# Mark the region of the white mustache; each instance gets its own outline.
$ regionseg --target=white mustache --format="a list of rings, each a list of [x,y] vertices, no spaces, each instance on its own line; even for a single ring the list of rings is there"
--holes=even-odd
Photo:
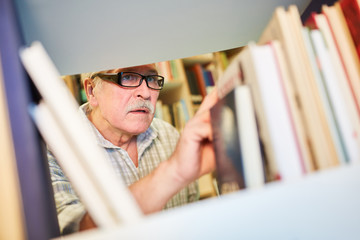
[[[150,101],[144,101],[141,100],[134,102],[127,106],[126,111],[128,112],[132,111],[136,109],[143,108],[147,108],[151,114],[153,114],[155,110],[153,105],[152,105]]]

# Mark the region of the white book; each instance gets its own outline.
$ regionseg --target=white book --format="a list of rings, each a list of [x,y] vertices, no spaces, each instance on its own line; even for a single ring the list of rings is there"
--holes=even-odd
[[[79,196],[81,200],[87,208],[90,214],[100,227],[116,225],[116,219],[112,215],[112,211],[108,207],[105,199],[100,193],[101,191],[95,179],[91,177],[81,163],[79,153],[72,147],[55,117],[45,102],[41,101],[38,105],[35,104],[30,107],[29,111],[36,125],[48,146],[54,155],[55,155],[60,166],[69,179]]]
[[[358,128],[360,126],[360,122],[359,113],[352,93],[351,84],[349,84],[349,80],[344,67],[343,66],[339,52],[336,45],[335,39],[334,39],[329,25],[326,16],[323,14],[315,14],[315,21],[318,28],[322,33],[323,37],[325,40],[333,66],[334,72],[338,81],[340,85],[340,89],[343,93],[343,97],[346,103],[343,107],[346,108],[349,113],[348,117],[350,118],[352,123],[354,127]],[[354,132],[355,135],[359,133]]]
[[[314,171],[314,164],[312,154],[309,146],[304,119],[302,117],[302,109],[299,103],[299,99],[293,82],[290,75],[283,47],[279,41],[273,40],[270,45],[271,46],[277,61],[276,62],[280,74],[281,82],[284,91],[285,103],[288,109],[289,113],[289,118],[293,127],[294,134],[299,151],[302,163],[301,164],[305,173],[310,173]]]
[[[337,156],[326,119],[323,108],[319,105],[320,99],[318,92],[315,86],[314,77],[308,58],[301,30],[303,26],[300,20],[300,15],[295,5],[290,5],[287,11],[282,7],[277,8],[259,40],[259,44],[264,44],[272,40],[277,40],[281,43],[285,56],[290,78],[293,84],[298,103],[301,108],[299,110],[302,118],[308,145],[311,150],[312,166],[310,164],[310,169],[324,169],[338,164]]]
[[[352,95],[356,104],[359,116],[360,114],[360,64],[360,60],[356,52],[356,48],[344,16],[344,12],[342,10],[340,5],[340,1],[338,1],[331,6],[323,5],[322,8],[322,13],[326,16],[331,30],[333,34],[333,38],[337,46],[338,52],[343,64],[342,65],[344,68],[348,78],[352,91]]]
[[[251,92],[250,87],[246,85],[236,86],[234,90],[235,94],[236,108],[239,130],[240,145],[243,162],[244,172],[244,176],[246,187],[251,189],[258,188],[263,186],[265,182],[263,162],[261,152],[259,138],[256,121],[255,114],[255,110],[253,104]]]
[[[275,56],[271,45],[257,45],[253,43],[249,43],[248,47],[242,51],[244,51],[241,61],[244,73],[245,81],[251,85],[254,98],[255,108],[259,119],[260,127],[265,133],[265,137],[264,141],[268,148],[268,153],[272,155],[273,161],[277,164],[278,173],[283,180],[288,180],[300,177],[304,172],[299,148],[298,147],[295,133],[292,124],[289,110],[286,103],[286,98]]]
[[[348,160],[348,156],[346,148],[344,148],[344,143],[343,138],[340,132],[339,126],[331,100],[331,96],[326,85],[323,73],[321,71],[324,66],[320,63],[321,59],[317,58],[311,37],[311,30],[304,26],[302,30],[304,42],[306,46],[306,49],[308,53],[310,63],[314,74],[314,78],[319,94],[326,118],[335,147],[338,158],[343,164]]]
[[[344,79],[339,77],[336,73],[335,63],[332,60],[331,53],[321,31],[315,29],[311,31],[311,36],[316,54],[321,67],[322,75],[329,94],[331,103],[333,107],[335,117],[339,125],[339,129],[343,140],[345,151],[347,155],[347,161],[354,162],[359,162],[360,158],[360,125],[357,118],[354,104],[349,93],[347,84]]]
[[[47,115],[48,117],[52,116],[55,121],[51,121],[56,127],[51,126],[43,132],[45,139],[52,139],[53,144],[58,145],[53,150],[69,147],[72,149],[75,163],[67,167],[78,167],[77,171],[69,171],[64,173],[75,182],[81,182],[83,179],[76,176],[77,172],[82,172],[96,183],[97,194],[102,196],[104,206],[106,206],[112,219],[104,219],[99,216],[93,216],[95,223],[102,227],[107,227],[119,223],[126,223],[138,221],[142,215],[141,211],[129,191],[127,187],[112,169],[109,161],[107,160],[104,152],[96,142],[95,137],[84,122],[79,111],[79,106],[62,80],[56,68],[41,43],[35,42],[29,47],[25,48],[20,51],[20,56],[23,63],[32,80],[42,96],[47,107],[39,112],[43,114],[47,109],[52,113]],[[62,146],[57,140],[58,136],[53,135],[52,128],[56,128],[62,136],[62,142],[68,143]],[[98,204],[89,204],[85,207],[91,212],[100,212]],[[63,165],[71,163],[63,155],[56,156],[59,163]],[[82,196],[89,196],[85,193],[88,189],[82,187],[74,190]],[[85,204],[92,202],[92,199],[83,199]],[[49,123],[44,122],[45,125]]]

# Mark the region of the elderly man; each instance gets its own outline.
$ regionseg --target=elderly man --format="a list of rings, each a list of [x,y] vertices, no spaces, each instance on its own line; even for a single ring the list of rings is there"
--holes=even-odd
[[[211,131],[209,109],[217,100],[216,92],[207,97],[196,115],[187,123],[180,138],[178,132],[169,124],[154,117],[156,102],[164,83],[163,77],[159,76],[154,64],[145,65],[94,73],[84,80],[84,87],[87,96],[88,102],[80,107],[86,121],[94,131],[98,142],[105,150],[108,158],[117,174],[124,180],[142,210],[145,214],[154,212],[164,209],[179,206],[194,201],[198,199],[198,192],[195,180],[202,175],[214,169],[214,155],[210,140],[212,135]],[[66,177],[57,163],[53,155],[49,152],[49,162],[56,203],[60,228],[63,234],[86,229],[96,227],[75,193]]]

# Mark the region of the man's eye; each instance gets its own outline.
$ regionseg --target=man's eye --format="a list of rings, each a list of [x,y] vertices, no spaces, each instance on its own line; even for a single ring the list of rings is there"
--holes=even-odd
[[[135,75],[127,74],[128,75],[123,75],[122,78],[123,81],[133,81],[137,79]]]
[[[153,82],[157,79],[153,76],[148,76],[147,79],[148,82]]]

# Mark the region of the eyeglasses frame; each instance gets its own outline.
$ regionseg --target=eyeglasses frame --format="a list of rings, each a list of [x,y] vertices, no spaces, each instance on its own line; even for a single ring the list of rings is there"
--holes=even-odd
[[[124,71],[126,72],[110,73],[97,73],[90,77],[93,79],[97,77],[99,77],[102,79],[107,80],[111,82],[115,83],[123,87],[128,88],[134,88],[139,87],[142,83],[144,79],[148,88],[155,90],[159,90],[163,89],[164,83],[164,77],[156,74],[150,75],[146,75],[146,76],[136,72],[128,72]],[[135,86],[126,86],[121,83],[121,78],[124,73],[128,73],[135,74],[141,76],[141,78],[139,82],[139,85]],[[157,81],[160,81],[160,88],[154,88],[149,86],[148,82],[148,78],[151,77],[155,77],[153,76],[159,77],[161,78]],[[114,80],[114,78],[116,75],[116,80]]]

